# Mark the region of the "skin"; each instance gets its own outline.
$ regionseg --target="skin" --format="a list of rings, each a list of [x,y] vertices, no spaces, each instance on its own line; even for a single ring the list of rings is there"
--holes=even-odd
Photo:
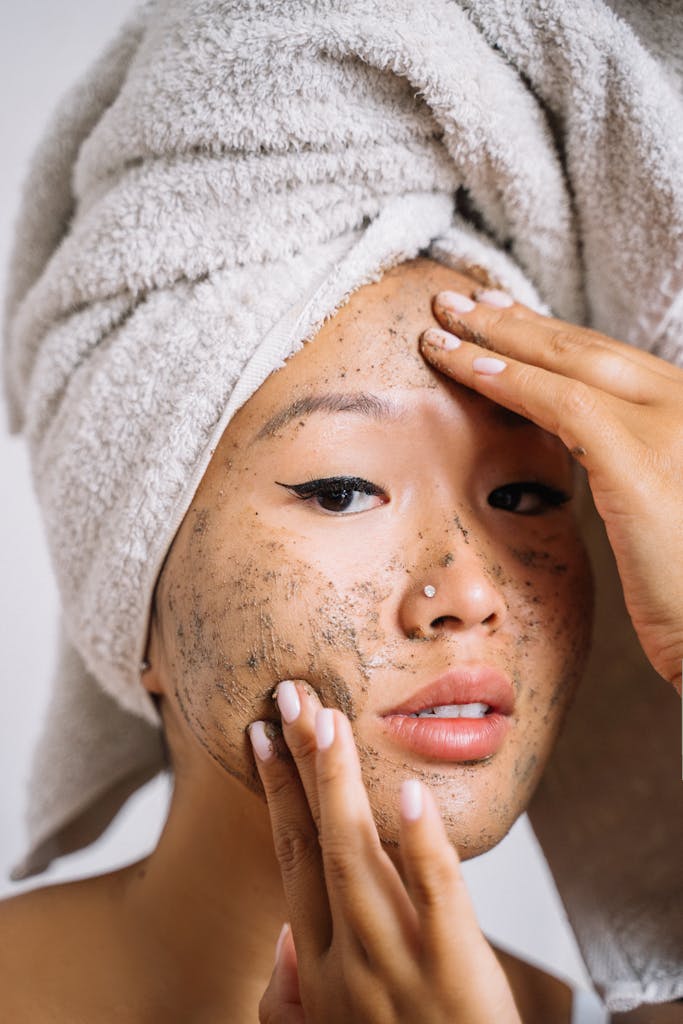
[[[275,835],[283,845],[283,877],[289,900],[295,946],[289,933],[282,939],[272,978],[261,1005],[262,1024],[301,1024],[322,1014],[326,1020],[465,1020],[469,1022],[562,1019],[558,1006],[529,1008],[515,989],[516,1008],[510,1005],[472,916],[452,848],[447,848],[429,801],[417,821],[406,819],[401,840],[404,879],[398,879],[371,844],[377,833],[352,769],[353,755],[333,756],[318,738],[315,760],[305,750],[307,695],[303,688],[293,710],[288,682],[277,689],[285,721],[284,735],[294,759],[317,829],[309,824],[309,849],[322,851],[320,866],[308,852],[293,865],[287,834],[307,835],[305,801],[297,807],[295,782],[285,783],[279,758],[255,741]],[[668,674],[680,654],[680,595],[668,561],[680,545],[680,535],[670,536],[671,525],[677,523],[680,473],[681,453],[681,371],[604,336],[532,314],[503,294],[477,291],[472,296],[443,291],[435,297],[434,311],[451,332],[429,329],[422,335],[423,353],[453,379],[460,379],[557,434],[585,464],[596,504],[605,521],[636,631],[654,667],[676,685],[680,677]],[[675,1018],[675,1007],[647,1008],[651,1022]],[[480,345],[523,359],[482,356]],[[317,739],[324,716],[339,714],[321,709],[314,720]],[[345,720],[339,717],[340,743],[344,747]],[[637,1011],[613,1019],[643,1019]]]
[[[182,728],[195,740],[176,756],[192,756],[197,739],[222,768],[256,792],[262,792],[247,746],[246,728],[255,718],[279,721],[271,695],[279,679],[307,680],[324,705],[341,709],[352,719],[365,781],[383,842],[396,845],[398,830],[395,803],[399,783],[409,769],[431,784],[462,857],[478,855],[502,839],[531,796],[583,667],[590,623],[590,580],[570,504],[530,517],[490,508],[486,499],[491,490],[515,480],[539,479],[563,490],[573,489],[571,462],[558,440],[437,375],[420,357],[415,339],[429,318],[432,292],[455,278],[452,271],[424,260],[393,270],[378,284],[359,291],[318,337],[264,384],[227,429],[170,552],[158,584],[150,685],[164,693]],[[491,664],[509,674],[516,692],[518,724],[503,751],[487,763],[447,771],[394,748],[379,732],[375,718],[451,667],[464,662]],[[391,501],[354,515],[330,516],[274,482],[296,484],[344,472],[383,484]],[[361,387],[406,406],[402,422],[379,421],[351,413],[301,415],[256,441],[265,424],[292,402],[325,390],[352,397]],[[437,597],[426,601],[422,589],[430,581],[437,587]]]
[[[453,293],[447,291],[435,296],[434,313],[444,329],[427,329],[421,340],[421,350],[428,360],[452,378],[527,418],[559,438],[586,470],[595,505],[604,522],[621,579],[626,604],[641,645],[653,668],[681,694],[681,664],[683,660],[683,583],[678,568],[683,560],[681,509],[683,494],[683,369],[598,332],[539,315],[499,292],[490,293],[491,301],[470,301],[471,309],[465,313],[454,310]],[[480,291],[470,288],[459,298],[474,300]],[[490,372],[491,353],[482,352],[481,345],[494,352],[495,373]],[[476,369],[482,356],[487,373]]]
[[[469,371],[456,353],[419,354],[417,335],[434,320],[431,297],[446,288],[474,293],[474,283],[428,261],[414,261],[359,292],[285,368],[272,376],[232,420],[169,554],[157,590],[145,684],[158,696],[177,779],[170,817],[157,848],[147,860],[109,876],[32,893],[5,904],[0,929],[4,966],[3,991],[13,1020],[40,1020],[40,1008],[64,1007],[64,1020],[255,1020],[264,989],[273,993],[273,946],[283,920],[290,916],[257,765],[244,730],[256,718],[267,721],[287,765],[272,689],[281,679],[301,678],[326,705],[349,715],[359,753],[362,778],[383,850],[399,865],[397,787],[408,774],[426,781],[444,820],[445,836],[464,859],[488,848],[504,835],[532,794],[580,674],[590,617],[590,583],[570,506],[531,518],[492,509],[486,500],[491,489],[511,480],[551,473],[554,486],[571,486],[572,472],[565,447],[549,432],[503,419],[497,407],[443,375],[464,378]],[[467,766],[428,763],[389,746],[377,732],[375,716],[442,672],[452,659],[492,662],[509,674],[517,691],[513,726],[502,750],[489,761]],[[349,394],[362,388],[410,401],[406,422],[381,424],[350,414],[298,416],[257,443],[253,438],[282,406],[323,386]],[[278,485],[343,472],[382,483],[391,500],[346,519],[321,514]],[[550,1019],[538,1010],[542,985],[534,974],[502,958],[525,1021]],[[554,1002],[556,1021],[569,1020],[566,992]],[[117,992],[116,1005],[102,1006],[102,992]],[[497,383],[464,381],[469,387],[505,389]],[[431,602],[420,592],[427,582],[438,588]],[[27,976],[41,981],[29,987],[34,1006],[27,1006]]]

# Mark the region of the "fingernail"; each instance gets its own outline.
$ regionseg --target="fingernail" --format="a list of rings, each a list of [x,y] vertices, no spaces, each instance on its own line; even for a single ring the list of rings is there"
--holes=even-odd
[[[322,708],[317,712],[315,722],[316,741],[318,750],[324,750],[329,748],[333,743],[335,734],[334,717],[334,713],[332,709],[328,708]]]
[[[492,375],[497,374],[504,370],[507,364],[503,360],[491,357],[478,357],[473,360],[472,366],[475,372],[487,375]]]
[[[301,709],[300,700],[294,683],[290,681],[283,681],[277,686],[276,696],[278,707],[285,722],[289,724],[293,722],[298,718]]]
[[[442,331],[437,328],[430,328],[423,332],[422,338],[425,342],[441,349],[450,350],[456,349],[462,344],[462,340],[455,335],[448,332]]]
[[[472,299],[461,293],[453,291],[442,291],[436,297],[436,303],[444,309],[459,313],[468,313],[475,309],[476,304]]]
[[[423,807],[423,796],[421,783],[416,779],[408,779],[403,782],[400,789],[400,807],[402,815],[407,821],[414,821],[419,819],[422,813]]]
[[[512,297],[504,291],[497,289],[489,289],[477,293],[477,297],[478,301],[495,308],[507,308],[513,305],[514,301]]]
[[[289,930],[289,923],[285,922],[282,927],[277,940],[275,952],[275,962],[278,963],[280,958],[286,937]]]
[[[256,721],[249,726],[248,731],[249,737],[256,755],[261,761],[266,762],[272,758],[274,751],[273,745],[266,733],[265,728],[265,723],[262,721]]]

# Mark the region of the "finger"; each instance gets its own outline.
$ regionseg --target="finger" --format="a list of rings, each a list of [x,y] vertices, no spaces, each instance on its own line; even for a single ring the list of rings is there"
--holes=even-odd
[[[298,971],[296,950],[291,929],[288,923],[284,923],[276,945],[274,976],[277,978],[276,985],[277,994],[280,1001],[285,1004],[291,1003],[301,1006],[301,1001],[298,976]]]
[[[441,292],[435,297],[433,307],[437,320],[458,336],[479,345],[584,382],[619,397],[636,403],[656,401],[664,380],[680,380],[682,371],[664,360],[592,330],[538,314],[516,302],[508,307],[494,306],[454,292]]]
[[[382,848],[361,774],[360,764],[350,724],[341,712],[325,708],[318,712],[316,719],[318,793],[320,804],[320,839],[335,936],[340,932],[359,943],[369,960],[385,977],[394,978],[398,966],[406,963],[406,955],[416,952],[415,913],[397,870]]]
[[[275,965],[269,983],[259,1004],[259,1024],[305,1024],[305,1018],[300,996],[296,952],[290,927],[285,923],[280,934],[276,948]]]
[[[309,961],[320,956],[329,946],[332,929],[331,914],[326,892],[324,869],[317,831],[297,769],[274,723],[254,722],[249,728],[249,735],[254,751],[256,764],[266,795],[275,851],[279,864],[292,928],[300,954]]]
[[[475,313],[479,316],[488,310],[496,314],[503,314],[520,322],[520,336],[522,332],[521,326],[524,322],[544,325],[560,333],[569,329],[573,336],[621,355],[644,368],[675,380],[680,381],[683,374],[683,369],[653,354],[631,344],[627,344],[592,328],[572,324],[555,317],[543,315],[520,303],[514,302],[511,296],[503,291],[477,288],[471,294],[471,298],[475,305]],[[439,297],[443,292],[435,297],[434,308],[440,307]],[[462,316],[463,329],[467,326],[468,316]]]
[[[400,795],[401,822],[400,827],[400,854],[408,891],[417,912],[422,943],[424,961],[438,971],[440,965],[452,970],[456,953],[461,967],[467,966],[461,958],[485,943],[461,870],[457,852],[450,841],[431,790],[416,779],[409,779],[402,784]]]
[[[458,1009],[456,1020],[471,1021],[508,1021],[520,1024],[520,1017],[506,975],[481,930],[461,870],[457,852],[450,842],[431,790],[416,779],[409,779],[401,786],[400,803],[401,807],[400,850],[409,891],[417,910],[422,944],[422,970],[429,975],[430,986],[436,991],[450,992],[453,1003]]]
[[[316,758],[315,717],[321,705],[317,695],[311,686],[303,681],[286,680],[279,683],[275,691],[274,696],[281,715],[283,736],[297,767],[314,822],[319,826],[319,806],[316,773]]]
[[[610,452],[628,450],[629,434],[622,421],[628,406],[621,400],[598,390],[581,381],[509,358],[503,359],[481,351],[479,346],[457,339],[443,331],[429,328],[421,337],[421,350],[430,363],[447,375],[533,422],[543,429],[558,436],[587,469],[598,466],[604,471],[610,460],[606,457]]]

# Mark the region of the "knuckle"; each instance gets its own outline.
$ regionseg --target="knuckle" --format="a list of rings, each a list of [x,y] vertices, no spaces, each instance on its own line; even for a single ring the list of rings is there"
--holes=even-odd
[[[536,367],[525,364],[518,366],[517,375],[517,382],[518,388],[523,395],[528,391],[533,391],[536,387],[538,379]]]
[[[577,337],[571,331],[564,329],[556,329],[551,331],[548,343],[550,349],[553,355],[562,356],[572,354],[580,347],[580,343]]]
[[[274,839],[275,852],[282,871],[284,875],[291,875],[300,869],[302,865],[309,863],[318,853],[318,843],[317,838],[307,831],[295,825],[290,825],[286,828],[276,832]]]
[[[486,310],[486,326],[488,331],[495,332],[505,326],[507,310],[496,309],[491,307],[484,307]]]
[[[265,786],[269,802],[286,805],[290,796],[292,784],[295,781],[292,772],[288,765],[283,765],[278,761],[276,761],[265,781]]]
[[[340,891],[347,891],[355,885],[358,879],[358,859],[355,849],[346,836],[339,835],[326,839],[324,847],[325,873],[328,884]]]
[[[535,312],[529,307],[524,305],[519,302],[514,302],[516,303],[505,311],[508,318],[512,318],[516,320],[524,320],[528,321],[532,320],[536,320],[542,315]]]
[[[595,395],[589,386],[579,381],[572,381],[566,388],[560,399],[561,410],[567,416],[579,418],[585,418],[593,412],[595,405]]]
[[[331,756],[325,758],[323,762],[318,768],[318,784],[320,788],[329,787],[338,783],[340,779],[343,779],[343,766],[338,764],[335,757]]]
[[[539,382],[538,371],[536,367],[523,364],[516,368],[515,390],[516,394],[514,410],[519,415],[532,421],[533,417],[531,410],[535,401],[539,396]]]
[[[426,851],[414,859],[414,871],[411,885],[416,899],[421,905],[428,909],[438,909],[448,904],[452,901],[458,878],[452,858],[443,856],[437,857],[430,851]]]

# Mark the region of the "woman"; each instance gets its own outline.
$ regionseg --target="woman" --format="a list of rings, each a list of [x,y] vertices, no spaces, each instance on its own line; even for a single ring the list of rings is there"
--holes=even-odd
[[[452,381],[469,374],[478,349],[432,327],[417,348],[435,294],[442,324],[454,289],[469,297],[477,287],[446,268],[419,259],[356,293],[315,339],[267,381],[231,421],[171,548],[157,586],[145,684],[158,697],[176,780],[171,814],[157,849],[145,860],[107,876],[33,892],[4,907],[4,935],[13,934],[3,998],[11,1019],[38,1020],[49,1006],[57,1019],[252,1020],[272,965],[272,941],[284,919],[292,920],[305,1018],[299,1010],[292,933],[285,934],[278,967],[261,1005],[261,1020],[569,1020],[569,990],[504,957],[508,981],[477,926],[453,853],[474,857],[499,841],[525,806],[540,776],[586,659],[590,621],[590,579],[571,504],[576,478],[566,447],[551,434]],[[671,586],[660,596],[662,550],[671,552],[668,473],[641,458],[647,435],[658,438],[663,468],[675,451],[682,371],[585,331],[575,335],[600,428],[569,411],[554,429],[589,452],[606,427],[628,434],[637,415],[640,442],[624,449],[618,492],[599,460],[589,468],[613,498],[613,521],[635,507],[643,471],[650,471],[651,512],[639,512],[619,551],[624,579],[633,561],[652,569],[639,575],[640,634],[660,674],[668,673],[666,638],[674,632],[680,597]],[[542,421],[559,402],[545,400],[543,385],[567,392],[573,382],[561,370],[564,352],[536,359],[547,366],[524,378],[519,371],[559,326],[515,305],[505,313],[475,303],[458,321],[483,331],[510,358],[499,378],[491,357],[471,383]],[[409,715],[433,704],[464,704],[465,724],[411,728]],[[643,408],[598,386],[609,371],[621,382],[657,396],[656,406]],[[277,857],[273,852],[255,765],[266,791]],[[420,696],[426,685],[445,677],[443,696]],[[482,702],[496,710],[494,728],[481,727]]]
[[[31,894],[5,906],[7,1014],[18,1018],[58,1012],[66,1019],[254,1020],[300,1020],[568,1020],[570,992],[503,957],[504,972],[479,931],[459,879],[456,855],[473,856],[498,842],[527,803],[551,749],[586,657],[590,612],[588,573],[571,510],[572,466],[566,447],[584,464],[612,541],[637,631],[655,669],[673,682],[680,653],[678,584],[660,585],[674,552],[667,533],[675,502],[668,474],[676,457],[680,370],[586,331],[572,335],[489,290],[494,312],[473,301],[478,284],[430,261],[403,263],[372,285],[357,287],[399,261],[396,239],[406,229],[414,254],[450,224],[452,202],[387,203],[365,233],[368,204],[336,177],[354,234],[304,249],[308,262],[277,250],[288,193],[273,189],[267,160],[265,198],[245,202],[248,247],[270,221],[263,266],[238,264],[216,292],[216,264],[202,268],[201,203],[189,211],[144,174],[173,173],[161,162],[138,173],[134,146],[145,152],[157,127],[131,145],[129,99],[151,66],[152,106],[170,95],[160,87],[153,46],[166,38],[154,21],[124,82],[110,71],[101,120],[78,159],[79,204],[65,241],[17,314],[18,379],[41,469],[42,500],[55,487],[71,520],[71,538],[62,565],[71,636],[102,684],[130,707],[145,708],[142,689],[129,671],[148,596],[144,581],[130,604],[113,593],[124,621],[112,619],[110,594],[147,560],[145,581],[158,582],[142,679],[160,711],[177,781],[172,812],[158,848],[148,860],[110,876]],[[240,330],[269,333],[279,292],[293,304],[299,290],[320,309],[310,324],[342,306],[304,349],[230,405],[246,374],[244,361],[225,383],[225,331],[237,350]],[[173,544],[134,531],[117,574],[112,545],[106,573],[98,568],[123,497],[141,520],[176,473],[191,501],[179,530],[172,514],[154,510]],[[213,375],[225,389],[203,430],[219,441],[206,463],[186,457],[184,401],[211,391]],[[436,317],[467,340],[416,347],[437,292]],[[444,705],[482,723],[414,724],[410,715]],[[121,183],[142,193],[135,217],[107,201]],[[152,252],[154,273],[139,260],[137,230],[162,233]],[[271,984],[272,944],[283,920],[290,920],[299,958],[286,931]],[[486,343],[504,356],[474,364],[469,340]],[[448,190],[449,174],[438,155],[427,188]],[[87,514],[88,494],[109,486],[104,512]],[[339,262],[348,274],[334,292],[319,283]],[[414,128],[431,155],[432,127],[420,110]],[[161,474],[149,453],[154,431],[166,444]],[[185,203],[197,202],[186,167],[177,182]],[[346,718],[353,720],[364,774],[359,778]],[[201,123],[194,105],[179,104],[188,120],[178,133]],[[620,462],[602,444],[606,425],[619,446]],[[347,213],[337,195],[322,228]],[[315,333],[300,329],[300,303],[290,341]],[[661,501],[637,502],[643,482]],[[168,374],[176,363],[185,378],[170,389]],[[273,852],[260,783],[272,813]],[[207,202],[217,189],[213,167],[207,177]],[[131,450],[125,476],[112,463]],[[176,277],[180,243],[187,281]],[[173,346],[194,329],[195,345]],[[146,467],[144,490],[130,475]],[[127,385],[144,381],[133,402]],[[39,964],[41,984],[26,990]],[[126,415],[109,419],[118,400]],[[355,122],[363,107],[349,102]]]

